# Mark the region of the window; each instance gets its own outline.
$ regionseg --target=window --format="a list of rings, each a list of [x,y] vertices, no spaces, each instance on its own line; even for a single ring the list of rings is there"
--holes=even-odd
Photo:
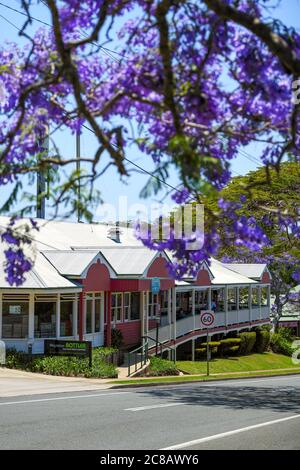
[[[100,332],[101,330],[101,294],[95,294],[95,300],[94,298],[95,306],[95,332]]]
[[[130,319],[133,320],[140,320],[140,292],[132,292],[130,296],[131,304],[131,308]]]
[[[228,291],[228,311],[232,311],[237,310],[237,289],[235,288],[229,288]]]
[[[61,301],[60,306],[60,335],[64,337],[65,336],[73,336],[73,301],[68,300],[70,301]]]
[[[112,318],[112,322],[114,323],[123,321],[122,320],[122,293],[113,293],[111,297],[111,302]]]
[[[268,287],[262,287],[261,290],[261,306],[268,306],[269,304],[269,291]]]
[[[253,286],[252,291],[252,307],[259,307],[259,290],[256,286],[255,289]]]
[[[225,303],[224,302],[225,291],[224,288],[219,288],[221,289],[213,289],[211,295],[211,309],[216,312],[224,312]]]
[[[128,293],[124,293],[124,321],[129,321],[130,319],[130,313],[131,307],[130,309],[131,303],[131,296],[129,292]]]
[[[161,316],[166,316],[168,312],[168,291],[166,290],[163,291],[162,290],[159,296],[159,299]]]
[[[149,292],[149,297],[148,310],[148,314],[149,318],[153,318],[156,316],[157,308],[157,294],[153,294],[152,292]]]
[[[101,320],[102,310],[101,293],[86,293],[86,299],[85,306],[86,304],[85,319],[85,334],[99,333],[101,330]]]
[[[195,309],[196,313],[200,313],[201,310],[206,310],[208,307],[208,294],[207,290],[196,290],[195,293]]]
[[[45,301],[35,300],[34,323],[34,331],[35,329],[34,336],[37,338],[47,338],[56,337],[56,313],[57,301]]]
[[[241,310],[250,308],[249,307],[249,288],[247,287],[242,287],[244,288],[239,288],[239,309]]]
[[[19,339],[28,337],[28,329],[29,307],[29,298],[27,295],[15,296],[12,299],[8,293],[7,297],[4,293],[3,297],[2,324],[2,338],[19,338]]]

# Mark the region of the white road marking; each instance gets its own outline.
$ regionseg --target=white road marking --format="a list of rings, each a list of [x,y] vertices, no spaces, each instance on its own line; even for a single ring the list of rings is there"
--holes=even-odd
[[[290,380],[292,376],[293,380],[297,379],[300,380],[300,373],[297,377],[297,375],[292,375],[293,374],[285,376],[279,377],[275,377],[256,379],[252,379],[251,381],[251,378],[238,381],[236,380],[225,380],[221,382],[222,381],[217,381],[214,383],[203,383],[204,388],[205,387],[219,387],[229,385],[238,385],[248,383],[256,383],[272,381],[277,381]]]
[[[130,408],[125,409],[124,411],[135,411],[133,412],[140,411],[149,410],[158,408],[162,408],[178,406],[184,405],[187,404],[182,402],[180,403],[173,403],[161,404],[145,406],[142,407]]]
[[[50,401],[67,400],[98,397],[128,394],[133,392],[115,392],[113,393],[107,393],[95,394],[85,395],[60,397],[56,397],[37,399],[26,400],[18,401],[4,402],[0,402],[0,406],[10,405],[21,404],[31,403],[46,402]]]
[[[257,424],[242,428],[214,435],[198,439],[167,447],[159,450],[176,450],[190,447],[196,445],[204,443],[210,441],[223,438],[234,435],[240,433],[253,430],[259,428],[287,421],[295,419],[300,418],[300,414],[295,415],[266,422]]]

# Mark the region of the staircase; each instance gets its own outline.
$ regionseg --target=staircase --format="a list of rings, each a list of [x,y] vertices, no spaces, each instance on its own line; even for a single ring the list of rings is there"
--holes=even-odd
[[[144,368],[149,362],[150,356],[158,356],[162,357],[164,352],[167,351],[169,352],[170,359],[175,361],[175,351],[170,347],[166,344],[160,342],[149,336],[142,336],[142,345],[126,354],[126,358],[122,369],[126,367],[127,369],[127,377],[131,377]]]

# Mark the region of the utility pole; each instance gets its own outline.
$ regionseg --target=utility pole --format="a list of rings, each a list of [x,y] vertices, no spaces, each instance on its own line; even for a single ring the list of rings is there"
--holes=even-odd
[[[80,173],[80,165],[81,153],[80,130],[76,132],[76,169],[79,176]],[[78,206],[77,209],[77,222],[80,222],[81,216],[80,206],[81,196],[81,183],[79,178],[78,182],[77,201]]]
[[[42,168],[37,174],[37,196],[36,213],[36,217],[44,219],[45,217],[45,201],[46,183],[45,172]],[[40,152],[42,155],[42,159],[49,154],[49,141],[48,128],[45,136],[39,140],[39,144],[40,148]]]

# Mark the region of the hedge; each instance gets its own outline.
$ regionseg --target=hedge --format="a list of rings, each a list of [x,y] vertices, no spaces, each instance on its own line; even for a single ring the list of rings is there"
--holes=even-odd
[[[239,351],[241,342],[241,339],[239,338],[227,338],[220,341],[221,344],[220,345],[219,351],[221,356],[233,353],[235,354]]]
[[[241,355],[248,355],[253,351],[256,340],[256,332],[244,332],[239,334],[239,336],[241,340],[240,347],[240,351],[239,351]]]
[[[288,356],[292,356],[294,349],[293,349],[290,341],[289,341],[283,337],[278,333],[273,333],[271,337],[271,348],[274,353],[279,353]]]
[[[6,368],[19,369],[33,372],[37,372],[51,375],[62,376],[73,376],[103,378],[114,378],[118,376],[117,370],[114,364],[109,363],[106,358],[108,356],[112,354],[115,350],[111,348],[95,348],[93,351],[93,361],[92,368],[89,367],[89,362],[87,358],[64,357],[47,356],[39,357],[31,357],[24,353],[18,352],[14,349],[7,350],[6,359]]]
[[[255,344],[254,349],[257,353],[263,353],[267,351],[269,349],[271,336],[270,331],[266,330],[258,329],[256,332],[256,340]]]

